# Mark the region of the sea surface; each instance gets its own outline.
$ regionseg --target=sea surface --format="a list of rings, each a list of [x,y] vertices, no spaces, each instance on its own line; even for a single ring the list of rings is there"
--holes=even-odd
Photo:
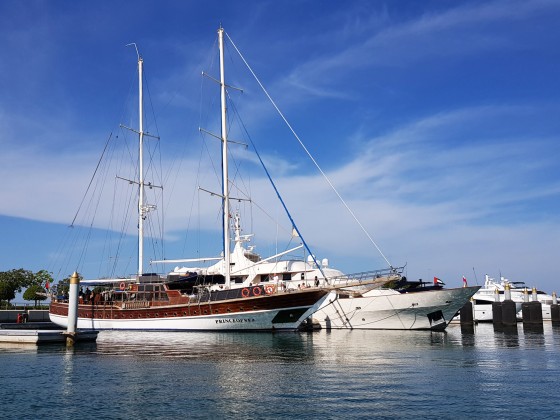
[[[63,345],[36,346],[0,343],[0,419],[62,418],[69,419],[236,419],[315,418],[319,419],[378,418],[560,418],[560,330],[545,322],[543,332],[524,331],[522,324],[513,331],[495,331],[491,324],[480,325],[473,331],[463,331],[459,325],[452,325],[443,333],[424,331],[318,331],[311,333],[201,333],[101,331],[97,343],[79,344],[69,350]]]

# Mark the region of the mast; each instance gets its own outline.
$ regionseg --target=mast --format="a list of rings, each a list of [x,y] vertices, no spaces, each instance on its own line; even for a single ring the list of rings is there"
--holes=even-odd
[[[117,176],[117,178],[127,181],[131,184],[137,184],[139,189],[138,192],[138,221],[137,225],[138,231],[138,277],[144,273],[143,263],[144,261],[144,221],[149,212],[156,209],[156,205],[145,203],[145,187],[163,189],[162,186],[152,184],[151,182],[146,183],[144,173],[143,151],[144,137],[151,137],[159,140],[159,137],[144,132],[143,91],[143,60],[139,53],[138,49],[135,43],[131,43],[126,46],[134,46],[136,50],[138,59],[138,72],[139,106],[139,126],[138,130],[126,126],[121,124],[120,126],[138,134],[139,138],[138,167],[139,172],[138,179],[131,180]]]
[[[143,274],[143,265],[144,237],[143,239],[144,231],[143,225],[145,208],[144,203],[144,183],[143,160],[143,142],[144,138],[143,125],[143,60],[138,54],[139,93],[139,173],[139,190],[138,213],[138,274],[139,276]]]
[[[221,109],[221,129],[222,151],[222,186],[223,208],[223,241],[225,285],[226,290],[230,288],[230,244],[229,221],[229,191],[228,168],[228,157],[227,152],[228,148],[226,118],[226,91],[224,67],[224,58],[223,29],[221,26],[218,30],[219,42],[220,64]]]

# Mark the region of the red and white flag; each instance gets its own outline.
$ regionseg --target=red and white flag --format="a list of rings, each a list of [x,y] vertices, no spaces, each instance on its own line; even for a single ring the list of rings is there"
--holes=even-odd
[[[467,287],[467,280],[465,276],[462,277],[463,282],[463,286],[466,287]]]
[[[441,279],[440,279],[436,277],[434,277],[434,285],[444,285],[444,284]]]

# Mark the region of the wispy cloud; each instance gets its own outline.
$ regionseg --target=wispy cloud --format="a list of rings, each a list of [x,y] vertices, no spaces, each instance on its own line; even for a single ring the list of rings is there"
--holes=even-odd
[[[512,37],[511,31],[495,27],[496,24],[507,26],[509,23],[553,13],[560,13],[560,6],[557,2],[545,0],[534,1],[498,1],[461,5],[452,8],[429,12],[405,21],[393,21],[385,10],[381,11],[383,19],[376,18],[375,10],[372,14],[375,18],[365,22],[370,28],[364,27],[364,21],[360,26],[344,26],[345,39],[353,40],[341,45],[335,39],[341,35],[336,31],[324,35],[331,38],[332,49],[326,54],[314,56],[296,66],[281,83],[301,90],[302,97],[315,96],[329,98],[350,99],[350,88],[344,94],[339,90],[340,83],[358,69],[396,67],[408,66],[412,63],[428,59],[433,60],[437,57],[442,60],[448,60],[452,57],[460,57],[471,56],[477,52],[504,49],[520,49],[526,47],[522,36]],[[349,36],[347,32],[352,27],[357,31],[356,36]],[[366,36],[369,31],[372,35]]]

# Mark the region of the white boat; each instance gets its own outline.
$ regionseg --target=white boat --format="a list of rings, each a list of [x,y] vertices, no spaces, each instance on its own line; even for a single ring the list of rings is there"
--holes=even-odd
[[[143,201],[143,191],[146,186],[154,187],[143,179],[142,161],[143,133],[142,115],[142,59],[138,56],[139,80],[139,168],[140,178],[133,183],[139,186],[138,249],[138,272],[131,278],[124,278],[83,281],[84,285],[96,285],[98,293],[78,305],[77,328],[148,330],[262,330],[295,329],[314,312],[332,289],[332,284],[352,286],[366,283],[371,287],[383,286],[394,277],[396,271],[362,273],[356,276],[348,275],[329,267],[325,259],[319,264],[301,237],[302,245],[264,259],[260,257],[248,243],[252,235],[242,235],[240,216],[230,211],[226,101],[226,87],[224,71],[224,32],[221,27],[218,32],[220,57],[221,118],[222,165],[222,193],[216,195],[222,197],[223,235],[223,255],[217,257],[158,261],[172,264],[211,261],[216,263],[206,268],[188,267],[177,267],[167,275],[144,274],[143,261],[143,224],[149,208]],[[50,320],[64,328],[68,323],[68,300],[54,297],[50,307]],[[284,260],[280,258],[304,246],[311,260]],[[234,233],[234,250],[230,249],[230,227]]]
[[[522,320],[522,314],[521,310],[522,304],[525,300],[525,291],[527,290],[529,301],[534,300],[533,293],[538,301],[541,302],[543,320],[551,320],[551,305],[553,302],[553,297],[541,291],[535,289],[534,292],[527,289],[524,282],[511,282],[506,278],[501,276],[499,282],[494,279],[485,274],[485,281],[484,285],[473,297],[473,310],[474,320],[478,322],[493,322],[492,303],[496,301],[497,296],[499,301],[504,301],[504,293],[506,284],[509,284],[510,289],[511,299],[516,305],[517,319]]]
[[[481,286],[470,287],[443,289],[438,289],[410,292],[402,292],[392,289],[380,288],[361,293],[353,291],[333,291],[323,302],[319,309],[313,316],[314,321],[319,323],[323,329],[360,329],[417,330],[432,330],[439,331],[444,330],[460,309],[464,306]]]

